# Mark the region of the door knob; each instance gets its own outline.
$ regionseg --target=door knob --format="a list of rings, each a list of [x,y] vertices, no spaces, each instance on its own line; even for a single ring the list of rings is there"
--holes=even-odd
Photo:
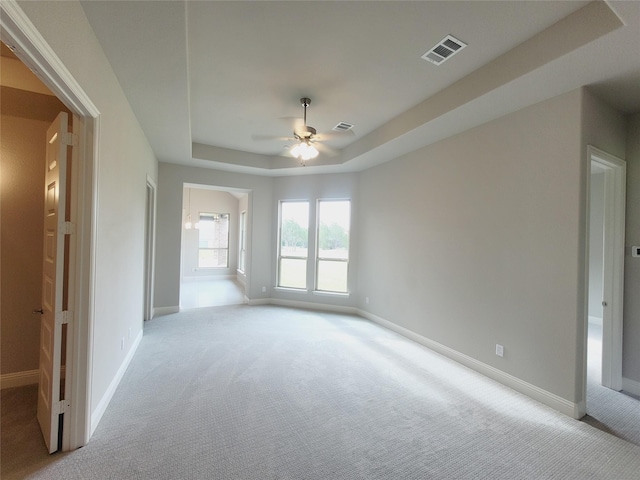
[[[607,302],[606,301],[602,301],[602,306],[605,307],[607,306]]]
[[[44,313],[43,309],[41,308],[39,309],[34,309],[32,312],[33,315],[38,314],[43,315]]]

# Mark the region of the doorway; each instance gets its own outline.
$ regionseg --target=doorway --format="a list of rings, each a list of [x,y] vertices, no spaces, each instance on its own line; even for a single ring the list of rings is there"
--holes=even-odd
[[[157,188],[155,182],[147,175],[146,192],[145,225],[144,278],[144,321],[150,321],[153,317],[154,268],[155,260],[155,244],[156,202],[156,192]]]
[[[95,174],[94,132],[98,131],[99,112],[75,80],[64,67],[55,54],[29,22],[15,2],[1,2],[0,7],[0,38],[27,68],[38,73],[38,78],[73,115],[73,135],[78,145],[71,163],[71,181],[69,187],[69,225],[70,237],[68,249],[69,264],[67,296],[69,310],[73,311],[75,321],[67,327],[67,355],[65,380],[67,388],[72,392],[68,405],[63,406],[63,426],[61,440],[61,450],[71,450],[87,444],[90,436],[90,409],[91,401],[89,390],[91,371],[89,361],[91,348],[90,337],[90,322],[93,310],[93,287],[92,268],[94,251],[94,217],[96,209],[94,195],[97,178]]]
[[[585,376],[586,422],[640,445],[640,428],[635,421],[629,422],[630,418],[636,418],[640,408],[640,403],[633,396],[622,393],[622,347],[623,333],[622,322],[624,242],[626,169],[625,162],[593,147],[588,146],[589,176],[588,287],[588,311],[586,347],[586,371]]]
[[[183,184],[183,205],[181,247],[180,288],[180,310],[196,308],[246,303],[245,288],[248,277],[246,255],[247,235],[247,219],[249,215],[249,191],[194,184]]]
[[[589,192],[589,271],[588,275],[589,291],[589,319],[588,323],[597,327],[601,324],[601,369],[600,382],[603,386],[618,391],[622,389],[622,350],[624,238],[625,214],[626,166],[624,161],[589,145],[588,152],[590,169]]]

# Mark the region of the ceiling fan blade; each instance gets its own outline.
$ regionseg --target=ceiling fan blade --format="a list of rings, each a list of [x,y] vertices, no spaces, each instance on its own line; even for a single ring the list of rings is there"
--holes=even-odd
[[[323,133],[318,135],[319,139],[323,141],[324,140],[336,139],[345,138],[345,136],[356,136],[355,132],[352,130],[347,130],[345,131],[334,131]]]
[[[260,135],[256,134],[258,135],[253,135],[251,136],[252,140],[257,141],[292,141],[296,140],[292,137],[290,136],[286,136],[264,135]]]
[[[297,118],[296,118],[293,123],[293,129],[294,133],[300,136],[304,136],[305,128],[306,126],[303,119]]]
[[[338,151],[322,143],[318,142],[312,142],[313,146],[315,146],[318,150],[320,152],[327,156],[334,157],[338,155],[339,153]]]

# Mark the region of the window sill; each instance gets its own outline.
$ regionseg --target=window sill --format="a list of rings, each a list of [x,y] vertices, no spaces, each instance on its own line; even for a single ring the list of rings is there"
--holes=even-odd
[[[317,291],[317,290],[312,292],[314,296],[315,295],[319,296],[336,297],[350,298],[350,293],[346,292],[345,293],[341,292],[333,292]]]
[[[290,287],[281,287],[277,286],[273,288],[275,289],[273,290],[285,292],[300,293],[305,293],[303,294],[309,293],[309,290],[307,289],[296,288]]]

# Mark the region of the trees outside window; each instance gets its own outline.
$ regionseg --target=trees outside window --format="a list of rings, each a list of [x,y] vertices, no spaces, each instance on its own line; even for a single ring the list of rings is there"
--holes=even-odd
[[[307,288],[308,231],[309,227],[309,203],[305,201],[280,201],[278,269],[277,286],[283,287],[303,289]]]
[[[316,281],[316,290],[321,291],[343,293],[348,293],[348,288],[347,280],[349,257],[350,219],[351,208],[349,200],[319,200],[317,212],[317,228]]]

